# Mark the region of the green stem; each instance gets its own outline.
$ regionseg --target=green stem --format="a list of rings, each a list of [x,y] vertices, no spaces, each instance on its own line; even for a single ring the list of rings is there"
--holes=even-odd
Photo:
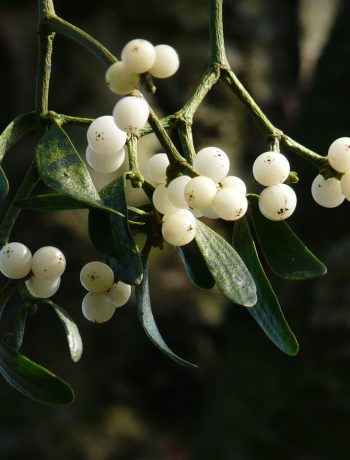
[[[183,107],[175,116],[181,117],[185,120],[192,121],[193,117],[199,106],[202,102],[208,93],[218,80],[220,76],[220,70],[216,67],[209,67],[204,73],[195,89],[193,94]]]
[[[193,161],[196,154],[193,142],[192,129],[191,125],[187,123],[182,123],[178,128],[178,132],[179,136],[182,146],[185,158],[189,164],[193,164]]]
[[[72,116],[64,114],[60,114],[50,110],[44,117],[44,119],[49,119],[47,120],[53,121],[59,125],[59,126],[68,125],[84,126],[85,127],[91,124],[94,120],[93,118],[89,118],[74,116]]]
[[[144,180],[143,176],[140,171],[138,166],[137,145],[137,137],[131,135],[126,143],[128,150],[129,166],[130,170],[128,174],[128,178],[130,179],[131,183],[134,188],[141,188],[143,184]]]
[[[2,288],[0,291],[0,319],[1,317],[4,309],[7,303],[14,293],[16,289],[16,282],[13,280],[9,280]]]
[[[116,57],[106,48],[100,43],[86,32],[61,18],[55,15],[49,15],[46,20],[46,23],[50,30],[54,31],[67,37],[81,45],[91,53],[104,64],[107,66],[109,66],[117,61]]]
[[[222,67],[228,67],[229,65],[226,56],[224,42],[223,24],[222,15],[222,0],[209,0],[209,27],[211,55],[211,60],[212,64],[216,64]]]

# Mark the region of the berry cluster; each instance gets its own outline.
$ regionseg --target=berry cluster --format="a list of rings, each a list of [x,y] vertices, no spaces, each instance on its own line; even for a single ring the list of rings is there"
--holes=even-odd
[[[0,256],[0,270],[2,274],[11,279],[21,279],[30,276],[25,282],[27,288],[29,292],[33,297],[42,298],[48,298],[54,295],[57,291],[60,285],[61,278],[66,266],[66,261],[62,252],[57,248],[50,246],[46,246],[39,249],[32,255],[30,250],[23,243],[13,242],[6,245],[1,249]]]
[[[247,210],[248,204],[246,196],[246,187],[243,181],[235,176],[227,176],[230,166],[229,158],[224,151],[216,147],[206,147],[198,152],[194,159],[193,166],[201,175],[192,178],[185,175],[179,176],[172,180],[166,185],[166,172],[169,162],[167,155],[162,153],[154,155],[149,161],[147,167],[150,179],[159,184],[153,193],[153,203],[156,209],[163,215],[162,232],[164,239],[175,246],[182,246],[192,241],[195,235],[196,225],[195,217],[205,216],[213,219],[220,218],[231,221],[241,218]]]
[[[350,200],[350,138],[346,137],[342,137],[335,140],[330,146],[328,152],[328,160],[331,167],[337,172],[343,174],[340,180],[334,177],[328,178],[324,178],[320,173],[313,181],[311,189],[312,195],[316,202],[323,207],[332,208],[339,206],[345,199]]]
[[[98,261],[94,261],[86,264],[82,269],[80,275],[80,281],[84,288],[89,291],[85,296],[82,302],[82,310],[85,317],[90,321],[98,323],[102,323],[108,321],[113,315],[116,309],[124,305],[129,300],[131,293],[131,286],[120,281],[116,283],[114,281],[114,274],[112,270],[107,264]]]
[[[294,190],[283,182],[288,178],[290,171],[290,166],[286,157],[278,151],[268,151],[259,155],[254,162],[253,167],[253,175],[256,181],[265,187],[259,197],[259,208],[262,214],[267,218],[274,221],[284,220],[291,216],[296,207],[297,199]]]
[[[178,70],[179,64],[179,58],[175,49],[168,45],[162,44],[154,46],[148,41],[143,39],[134,39],[127,43],[122,51],[121,60],[111,65],[106,72],[106,82],[111,91],[119,95],[126,95],[138,88],[140,81],[140,74],[148,72],[154,77],[162,79],[170,77]]]
[[[145,125],[148,119],[149,113],[149,107],[146,101],[141,97],[129,96],[121,99],[115,106],[113,112],[113,116],[107,115],[96,118],[90,125],[87,132],[87,137],[88,145],[86,151],[86,159],[91,168],[100,173],[106,174],[114,172],[120,168],[124,161],[125,157],[125,145],[127,138],[127,133],[135,133]]]

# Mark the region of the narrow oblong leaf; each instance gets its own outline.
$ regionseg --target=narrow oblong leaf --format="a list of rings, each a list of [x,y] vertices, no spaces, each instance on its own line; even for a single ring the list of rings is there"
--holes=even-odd
[[[233,247],[222,237],[203,223],[197,220],[196,234],[195,238],[199,248],[214,279],[219,290],[231,301],[238,304],[249,307],[253,306],[257,300],[254,280],[246,266]]]
[[[183,263],[188,276],[192,283],[196,286],[203,289],[210,289],[214,287],[215,281],[210,272],[208,268],[204,258],[198,247],[197,241],[193,240],[188,244],[176,248],[179,255]]]
[[[36,123],[36,116],[35,112],[29,112],[20,115],[13,120],[3,131],[0,136],[0,163],[5,155],[24,135],[35,129]]]
[[[34,362],[22,354],[13,349],[4,343],[0,343],[0,372],[6,381],[17,390],[26,396],[40,403],[56,405],[69,404],[74,401],[74,394],[70,385],[40,365]]]
[[[87,208],[89,206],[69,196],[63,194],[55,193],[51,193],[53,194],[38,195],[18,200],[14,204],[18,207],[24,209],[28,209],[40,211],[53,211],[70,210]]]
[[[73,145],[70,139],[63,129],[54,122],[49,130],[43,135],[38,144],[36,150],[36,161],[39,173],[42,179],[48,187],[58,193],[66,195],[90,207],[97,208],[110,213],[120,215],[120,213],[104,205],[94,185],[87,169],[83,161]]]
[[[6,197],[8,193],[9,189],[9,183],[7,178],[2,168],[0,166],[0,200]]]
[[[235,222],[233,234],[233,244],[238,253],[242,258],[254,278],[257,291],[257,302],[252,308],[248,308],[250,313],[270,340],[285,353],[289,355],[296,355],[299,349],[299,345],[286,320],[282,312],[277,298],[266,276],[258,256],[254,242],[246,218],[243,218]]]
[[[261,213],[258,206],[258,196],[254,195],[249,195],[250,213],[259,244],[267,263],[275,274],[285,279],[299,280],[317,277],[324,275],[327,271],[326,267],[304,244],[285,221],[272,221],[264,217]]]
[[[100,191],[100,195],[104,203],[111,208],[119,212],[127,217],[120,217],[116,215],[107,214],[95,209],[91,209],[89,213],[89,230],[90,238],[96,250],[108,257],[111,267],[119,279],[126,283],[135,285],[141,282],[143,274],[142,261],[132,234],[129,228],[128,221],[128,211],[125,196],[125,178],[123,174],[110,184]]]
[[[153,316],[150,298],[148,278],[148,273],[147,262],[148,254],[143,257],[143,278],[141,283],[138,287],[137,285],[135,290],[136,294],[137,306],[139,318],[147,336],[154,344],[158,348],[169,357],[179,364],[188,367],[197,367],[197,366],[181,358],[172,351],[166,344],[159,331]]]
[[[78,362],[81,357],[83,349],[82,341],[77,325],[67,312],[63,308],[51,301],[46,300],[42,302],[51,306],[61,321],[65,330],[66,334],[71,357],[74,362]]]

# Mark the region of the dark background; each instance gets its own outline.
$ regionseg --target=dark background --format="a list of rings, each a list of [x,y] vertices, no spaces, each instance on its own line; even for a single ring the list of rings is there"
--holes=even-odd
[[[302,180],[296,187],[299,207],[289,223],[328,267],[326,278],[305,282],[286,282],[270,276],[287,318],[301,345],[298,357],[286,357],[268,341],[244,308],[227,304],[218,293],[196,290],[189,282],[173,249],[155,250],[151,262],[151,296],[158,325],[169,345],[182,356],[200,365],[198,371],[181,368],[158,351],[145,337],[132,301],[103,326],[86,322],[79,308],[84,292],[78,281],[81,265],[97,258],[87,238],[85,212],[43,213],[23,212],[11,238],[26,243],[34,251],[47,243],[61,248],[67,256],[68,268],[56,299],[77,320],[84,342],[84,354],[79,364],[71,364],[62,327],[46,306],[29,319],[22,351],[72,383],[77,397],[73,406],[57,408],[42,406],[30,401],[0,381],[0,459],[18,459],[137,460],[247,460],[264,459],[311,460],[350,459],[350,273],[349,203],[332,210],[320,208],[310,198],[310,184],[317,171],[291,153],[285,152]],[[350,2],[330,0],[226,0],[223,7],[228,60],[273,122],[295,139],[324,155],[334,138],[349,135],[350,77]],[[135,36],[173,45],[179,52],[182,67],[172,79],[161,81],[152,103],[160,115],[177,111],[190,94],[209,60],[207,1],[191,0],[100,1],[56,0],[56,13],[95,36],[118,56],[124,44]],[[3,0],[0,4],[0,128],[20,113],[33,109],[36,56],[36,2]],[[258,190],[252,180],[251,168],[254,158],[266,148],[265,140],[233,95],[220,83],[196,114],[194,129],[196,148],[217,144],[232,156],[232,172],[241,175],[249,185],[249,192]],[[116,99],[104,85],[105,68],[78,45],[60,36],[55,39],[50,108],[58,112],[95,117],[111,112]],[[2,164],[11,181],[11,197],[33,156],[35,141],[34,134],[13,149]],[[162,149],[150,135],[139,147],[142,158]],[[2,320],[1,333],[11,328],[17,299],[8,306]],[[79,151],[83,154],[86,140],[84,128],[69,129]],[[228,226],[219,230],[229,235]]]

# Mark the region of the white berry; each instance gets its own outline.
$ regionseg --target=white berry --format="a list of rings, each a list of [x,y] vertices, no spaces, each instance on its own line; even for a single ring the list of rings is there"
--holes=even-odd
[[[192,207],[200,209],[209,207],[213,202],[214,199],[217,192],[217,187],[215,183],[211,178],[204,176],[198,176],[191,179],[187,184],[185,188],[185,198],[188,205]]]
[[[60,277],[55,279],[40,279],[33,275],[25,283],[27,288],[29,292],[33,297],[42,298],[46,299],[52,297],[57,291],[60,285],[61,279]]]
[[[149,108],[148,104],[144,98],[132,96],[128,96],[121,99],[115,106],[113,111],[113,115],[115,123],[120,130],[134,134],[139,130],[144,127],[147,122],[149,115]]]
[[[225,220],[231,221],[236,220],[242,217],[246,213],[248,206],[248,202],[246,196],[236,189],[232,188],[224,188],[217,193],[212,206],[215,213],[221,218]]]
[[[166,171],[169,164],[169,159],[165,153],[159,153],[154,155],[148,160],[147,165],[147,174],[150,180],[157,183],[161,184],[166,182]]]
[[[160,184],[155,190],[153,194],[152,200],[155,208],[157,209],[157,211],[163,214],[166,214],[177,211],[180,209],[172,203],[169,198],[167,189],[164,184]]]
[[[107,116],[102,116],[94,120],[90,125],[87,132],[87,139],[93,150],[101,154],[113,154],[121,149],[124,145],[126,141],[126,133],[117,127],[112,116],[105,115]]]
[[[261,193],[259,199],[259,208],[262,214],[267,218],[274,221],[284,220],[291,216],[296,207],[297,199],[294,190],[286,184],[277,184],[265,188]]]
[[[272,151],[267,152],[263,153],[257,157],[253,165],[253,175],[256,181],[265,186],[269,186],[279,184],[284,182],[287,178],[289,174],[290,170],[290,166],[288,161],[286,157],[280,153]]]
[[[216,147],[207,147],[200,150],[196,155],[193,162],[193,165],[196,170],[203,175],[211,178],[216,182],[220,182],[228,173],[230,165],[229,159],[226,153],[222,150]]]
[[[82,311],[86,319],[93,322],[99,323],[103,323],[111,319],[115,311],[115,306],[114,301],[112,297],[108,292],[98,293],[88,292],[83,299],[82,304]]]
[[[183,175],[176,178],[169,182],[168,187],[168,195],[171,202],[176,206],[180,208],[189,208],[185,199],[185,189],[188,183],[191,179],[189,176]]]
[[[167,78],[175,74],[179,67],[179,58],[178,54],[174,48],[168,45],[161,44],[154,47],[156,55],[155,62],[151,68],[149,69],[149,73],[153,76],[157,78]]]
[[[93,150],[89,144],[86,150],[86,158],[87,162],[92,169],[99,173],[106,174],[111,173],[119,169],[123,163],[125,159],[125,147],[113,154],[105,155],[106,154],[101,154]]]
[[[219,218],[218,214],[214,211],[212,204],[211,206],[204,208],[201,209],[202,215],[207,218],[213,219],[217,219]]]
[[[19,279],[23,278],[28,275],[31,269],[32,261],[32,255],[30,251],[23,243],[13,242],[6,245],[1,249],[0,256],[0,270],[2,274],[9,278],[14,279]]]
[[[119,95],[125,95],[129,93],[135,89],[139,87],[140,78],[138,74],[129,71],[126,67],[124,62],[120,61],[113,64],[107,69],[106,76],[106,82],[110,90],[115,93]]]
[[[162,225],[162,233],[164,240],[171,244],[175,246],[181,246],[187,244],[194,239],[195,235],[196,224],[192,214],[190,211],[182,210],[167,215]]]
[[[86,264],[82,269],[80,273],[80,280],[83,287],[89,291],[96,293],[104,292],[111,288],[114,281],[114,275],[113,270],[106,264],[98,261],[94,261]]]
[[[340,182],[341,184],[341,190],[344,195],[346,199],[350,201],[350,171],[344,174],[343,175]]]
[[[131,293],[131,286],[121,281],[117,282],[119,283],[114,283],[110,289],[109,292],[112,297],[114,301],[115,307],[116,308],[120,307],[127,303],[130,297]]]
[[[350,137],[343,137],[337,139],[333,142],[329,148],[328,153],[328,160],[333,169],[339,172],[344,173],[350,169]]]
[[[66,265],[66,260],[64,255],[61,250],[55,247],[51,246],[46,246],[37,250],[34,254],[32,260],[32,271],[35,276],[40,279],[56,279],[60,277],[63,273],[65,269]]]
[[[234,188],[238,190],[243,194],[246,194],[247,191],[246,186],[243,180],[236,176],[226,176],[225,178],[220,181],[222,188]]]
[[[328,208],[333,208],[338,206],[344,201],[345,197],[341,189],[341,184],[339,180],[335,178],[331,178],[325,179],[320,173],[314,180],[312,184],[311,190],[313,198],[319,205]]]
[[[125,64],[126,68],[133,72],[140,74],[146,72],[154,65],[156,58],[156,53],[153,45],[149,41],[142,39],[135,39],[130,41],[124,46],[121,56],[122,60]]]

